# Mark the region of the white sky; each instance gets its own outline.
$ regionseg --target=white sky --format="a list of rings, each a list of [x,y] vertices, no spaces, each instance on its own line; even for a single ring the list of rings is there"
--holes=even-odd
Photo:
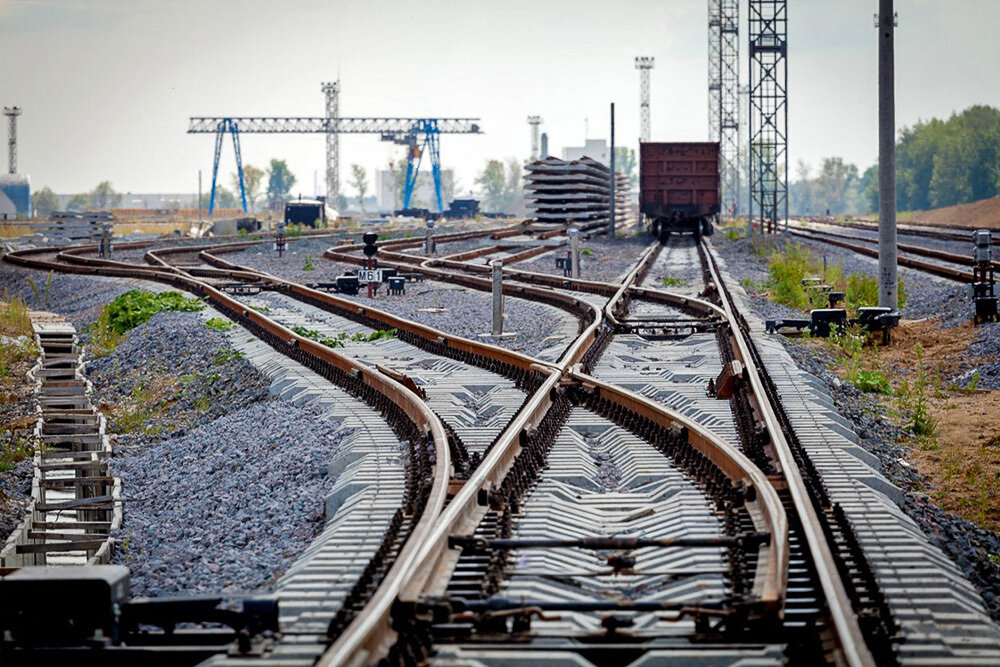
[[[484,136],[443,136],[442,162],[457,171],[458,193],[469,188],[488,158],[527,157],[531,145],[526,115],[542,115],[553,155],[565,145],[582,145],[587,118],[590,138],[606,138],[609,102],[616,102],[618,144],[634,146],[638,135],[638,74],[632,64],[636,54],[656,57],[651,79],[652,140],[704,140],[707,136],[707,0],[540,0],[466,1],[329,0],[276,2],[255,0],[0,0],[0,104],[24,108],[19,124],[19,172],[31,174],[33,189],[48,185],[60,193],[86,191],[107,178],[122,192],[195,192],[200,168],[207,188],[212,164],[213,136],[185,134],[189,115],[324,115],[320,83],[341,76],[341,116],[480,116]],[[876,155],[876,0],[789,0],[789,171],[800,158],[815,166],[823,156],[839,155],[865,169]],[[897,0],[897,120],[899,127],[980,103],[1000,106],[1000,3],[996,0]],[[312,195],[315,172],[323,191],[325,151],[321,135],[285,136],[245,135],[242,141],[244,162],[264,167],[271,157],[286,158],[300,182],[293,191]],[[402,155],[402,148],[379,142],[376,136],[341,136],[341,191],[353,194],[346,182],[351,162],[373,170]],[[228,187],[235,162],[228,143],[221,168]]]

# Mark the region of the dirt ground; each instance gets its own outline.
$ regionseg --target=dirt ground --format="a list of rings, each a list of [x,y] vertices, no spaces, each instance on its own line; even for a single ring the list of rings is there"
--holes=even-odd
[[[1000,392],[976,390],[952,386],[942,379],[971,364],[967,349],[977,332],[971,322],[952,329],[943,329],[934,321],[904,321],[894,332],[892,345],[876,350],[881,370],[897,391],[905,380],[912,391],[918,384],[933,426],[933,433],[913,438],[908,459],[927,479],[926,492],[942,507],[993,531],[1000,531],[1000,459]],[[890,413],[903,422],[907,417],[900,411],[912,409],[916,400],[912,394],[906,400],[886,395],[883,401]]]
[[[1000,228],[1000,196],[969,203],[927,211],[916,211],[906,216],[904,220],[901,216],[901,222],[914,222],[932,224],[945,226],[952,225],[971,226],[993,228]]]

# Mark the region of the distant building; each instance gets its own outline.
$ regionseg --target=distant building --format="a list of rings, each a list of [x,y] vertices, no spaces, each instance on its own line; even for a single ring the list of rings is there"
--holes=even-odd
[[[150,194],[134,193],[121,193],[121,201],[113,208],[132,209],[165,210],[178,208],[188,209],[197,207],[197,195],[193,193],[154,193]],[[70,200],[77,195],[73,194],[57,194],[58,210],[66,210]],[[205,196],[207,201],[207,192]]]
[[[0,219],[15,219],[19,217],[31,217],[31,207],[30,180],[28,176],[15,174],[0,174]]]
[[[610,164],[610,153],[607,141],[602,139],[586,139],[584,147],[564,147],[562,153],[562,159],[569,161],[575,161],[585,156],[593,159],[607,166]]]
[[[388,170],[381,170],[376,173],[376,192],[378,209],[384,213],[403,208],[402,193],[396,189],[394,173]],[[436,212],[437,204],[433,178],[429,171],[423,170],[420,174],[410,204],[411,208],[426,208]],[[453,192],[454,174],[453,169],[442,169],[441,175],[443,207],[447,209],[449,202],[449,193]]]

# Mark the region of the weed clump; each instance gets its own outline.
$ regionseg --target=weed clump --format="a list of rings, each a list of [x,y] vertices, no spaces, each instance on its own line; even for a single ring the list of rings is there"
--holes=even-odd
[[[206,306],[201,299],[185,297],[178,292],[172,291],[157,293],[140,290],[131,290],[118,297],[103,308],[96,322],[89,328],[91,346],[96,357],[105,356],[113,351],[123,334],[144,323],[159,312],[198,312]]]

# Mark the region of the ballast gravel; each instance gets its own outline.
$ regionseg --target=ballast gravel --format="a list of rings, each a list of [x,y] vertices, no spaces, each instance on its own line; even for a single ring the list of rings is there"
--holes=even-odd
[[[347,434],[338,421],[321,417],[317,411],[271,399],[232,413],[185,435],[131,451],[128,456],[112,458],[114,473],[122,478],[125,495],[125,519],[115,560],[132,568],[132,593],[154,597],[173,594],[234,594],[267,590],[320,531],[324,520],[324,495],[334,483],[327,473],[328,462]]]

